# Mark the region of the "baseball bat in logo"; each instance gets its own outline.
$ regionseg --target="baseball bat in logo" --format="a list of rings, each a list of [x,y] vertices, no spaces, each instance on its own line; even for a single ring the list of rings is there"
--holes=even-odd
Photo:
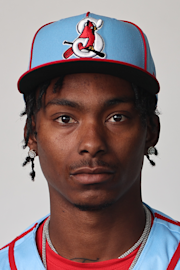
[[[63,55],[64,59],[68,59],[70,57],[74,54],[76,56],[80,58],[90,58],[98,56],[98,57],[103,58],[106,56],[102,51],[104,47],[104,42],[102,38],[97,32],[102,26],[103,22],[100,18],[99,20],[89,17],[86,17],[78,23],[77,27],[77,31],[79,35],[79,37],[72,42],[73,41],[64,41],[63,44],[72,45],[69,49],[65,51]]]

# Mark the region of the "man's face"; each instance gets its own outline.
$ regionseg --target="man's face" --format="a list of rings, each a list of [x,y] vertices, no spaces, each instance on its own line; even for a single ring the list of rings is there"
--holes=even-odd
[[[101,74],[74,74],[65,76],[61,90],[53,94],[53,88],[57,79],[53,80],[50,85],[45,96],[45,107],[40,110],[37,114],[36,121],[36,129],[37,133],[36,144],[36,150],[39,156],[41,166],[48,183],[50,190],[50,194],[66,204],[80,206],[95,209],[108,205],[129,196],[140,188],[140,174],[142,166],[144,154],[147,148],[146,146],[147,130],[143,125],[139,114],[136,109],[134,103],[134,93],[130,83],[114,76]]]

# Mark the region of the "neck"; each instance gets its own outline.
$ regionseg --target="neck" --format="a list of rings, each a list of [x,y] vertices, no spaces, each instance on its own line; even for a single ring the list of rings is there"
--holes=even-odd
[[[133,190],[129,196],[124,197],[108,207],[98,211],[82,211],[64,200],[58,200],[59,196],[50,187],[51,211],[51,218],[49,228],[50,237],[53,245],[59,254],[65,258],[79,262],[89,262],[102,261],[117,258],[134,245],[140,237],[143,231],[145,224],[145,214],[141,199],[141,195],[140,190],[135,192]]]

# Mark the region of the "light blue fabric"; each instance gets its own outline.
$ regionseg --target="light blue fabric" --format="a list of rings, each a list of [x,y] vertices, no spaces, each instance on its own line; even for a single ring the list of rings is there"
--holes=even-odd
[[[37,88],[42,83],[46,80],[50,80],[60,74],[66,75],[67,74],[89,72],[100,73],[114,75],[126,80],[139,86],[153,94],[159,93],[159,84],[155,77],[156,73],[154,63],[147,38],[140,28],[132,23],[90,13],[87,17],[85,14],[63,19],[46,25],[38,30],[33,40],[29,69],[19,79],[18,84],[18,88],[21,93],[26,94]]]
[[[11,270],[9,265],[8,254],[8,247],[0,251],[0,270]]]
[[[104,39],[104,47],[103,51],[106,55],[105,60],[113,60],[127,63],[138,67],[144,69],[144,45],[142,37],[140,32],[137,27],[130,23],[128,23],[114,19],[90,13],[89,17],[103,20],[103,26],[96,32]],[[63,19],[48,25],[44,27],[37,33],[34,44],[33,49],[32,68],[51,62],[64,60],[63,53],[72,45],[64,45],[63,42],[66,41],[73,42],[80,35],[77,31],[77,25],[80,21],[86,17],[86,14],[82,14],[74,17]],[[153,60],[151,55],[148,41],[146,36],[145,38],[147,49],[147,71],[153,75],[155,75],[155,68]],[[74,54],[69,59],[79,59]],[[94,57],[99,59],[99,56]]]
[[[157,218],[155,218],[148,240],[133,270],[166,270],[169,263],[180,241],[180,226],[171,223]],[[36,231],[38,227],[38,224],[35,229],[22,238],[16,242],[15,247],[15,259],[16,265],[18,270],[43,270],[45,269],[39,256],[36,245],[35,240]],[[0,270],[10,270],[8,258],[8,247],[0,251]],[[176,270],[180,270],[180,259],[175,269]],[[165,215],[157,211],[150,208],[153,213],[157,212],[165,216]]]

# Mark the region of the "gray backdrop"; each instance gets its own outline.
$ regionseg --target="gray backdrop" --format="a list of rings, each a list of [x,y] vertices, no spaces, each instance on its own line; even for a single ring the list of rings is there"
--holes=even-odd
[[[160,82],[161,90],[159,97],[159,110],[161,114],[161,135],[158,145],[159,155],[155,160],[157,165],[153,169],[145,159],[142,184],[143,190],[143,201],[173,217],[180,220],[180,201],[179,192],[180,184],[179,180],[180,176],[179,152],[180,148],[179,102],[180,96],[179,68],[180,58],[180,36],[179,32],[180,22],[180,0],[153,0],[149,1],[141,0],[113,0],[109,1],[95,0],[86,1],[82,0],[30,0],[0,0],[0,26],[1,30],[0,43],[0,56],[1,85],[0,96],[1,100],[0,111],[1,122],[0,137],[1,146],[0,161],[1,171],[0,192],[0,211],[1,215],[0,240],[0,246],[4,245],[37,219],[49,212],[49,197],[46,182],[40,170],[37,157],[36,164],[37,180],[33,183],[28,175],[30,171],[30,165],[25,168],[20,167],[28,152],[22,149],[24,118],[20,118],[19,114],[25,108],[22,96],[18,93],[16,85],[19,76],[27,70],[31,43],[34,34],[39,27],[48,22],[52,22],[61,18],[76,15],[90,11],[98,14],[134,22],[141,27],[148,37],[157,72],[157,77]]]

